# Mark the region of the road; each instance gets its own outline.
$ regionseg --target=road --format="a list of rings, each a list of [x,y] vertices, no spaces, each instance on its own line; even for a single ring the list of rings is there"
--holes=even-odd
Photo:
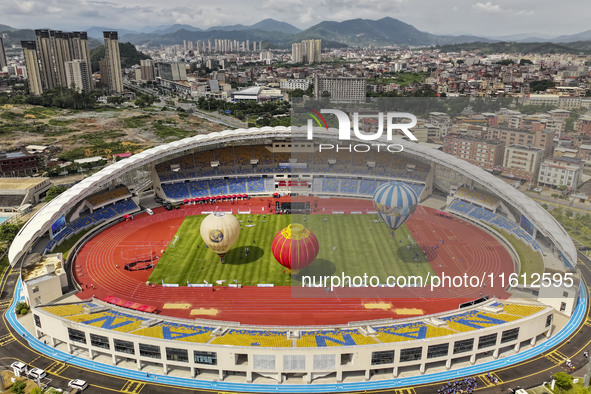
[[[128,82],[124,82],[124,86],[132,90],[138,91],[142,93],[152,95],[158,97],[161,101],[170,100],[175,100],[175,107],[181,108],[186,111],[191,110],[194,115],[212,122],[235,128],[246,128],[247,124],[233,117],[218,113],[201,110],[196,108],[196,106],[192,103],[184,103],[176,101],[174,98],[165,96],[159,96],[156,91],[134,85]]]
[[[11,302],[15,285],[18,279],[18,273],[12,270],[1,283],[0,292],[0,312],[2,312],[2,322],[0,326],[0,365],[7,367],[14,361],[21,361],[35,367],[45,369],[51,382],[49,386],[65,389],[70,379],[84,379],[90,384],[85,393],[106,393],[110,392],[129,393],[178,393],[219,393],[215,391],[200,390],[166,386],[151,382],[142,382],[110,375],[55,360],[29,347],[26,339],[16,333],[8,323],[5,313]],[[586,367],[587,361],[582,354],[585,349],[591,349],[591,324],[590,313],[591,303],[588,303],[584,322],[567,341],[543,354],[530,360],[509,367],[491,371],[500,380],[498,385],[489,384],[483,374],[477,376],[479,393],[507,393],[509,388],[520,386],[526,388],[536,386],[549,379],[552,374],[561,371],[566,371],[564,364],[566,358],[571,359],[579,372]],[[411,394],[436,393],[443,383],[436,383],[404,388],[374,391],[382,393]],[[579,253],[579,265],[586,283],[591,283],[591,262],[583,255]]]

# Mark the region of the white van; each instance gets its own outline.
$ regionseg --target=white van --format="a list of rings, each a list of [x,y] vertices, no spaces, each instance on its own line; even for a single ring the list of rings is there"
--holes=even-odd
[[[146,208],[145,212],[149,214],[149,215],[153,215],[154,213],[150,208]]]
[[[26,375],[27,371],[27,366],[25,363],[21,362],[14,362],[10,365],[13,369],[14,374],[18,377]]]
[[[47,375],[45,371],[41,369],[37,368],[33,368],[35,369],[30,370],[28,374],[30,378],[35,379],[33,380],[38,380],[42,379]]]

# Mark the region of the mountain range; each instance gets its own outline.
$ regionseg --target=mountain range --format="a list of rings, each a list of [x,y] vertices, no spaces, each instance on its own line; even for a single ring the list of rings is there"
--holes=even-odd
[[[267,46],[288,48],[292,43],[307,39],[317,38],[322,39],[324,47],[364,46],[426,46],[463,44],[467,43],[528,42],[563,44],[567,43],[591,41],[591,30],[576,34],[551,37],[539,33],[509,35],[492,37],[484,37],[472,35],[437,35],[418,30],[413,26],[391,17],[386,17],[378,20],[354,19],[340,22],[330,21],[323,21],[305,30],[300,29],[288,23],[270,19],[266,19],[252,25],[246,26],[241,24],[209,27],[204,29],[186,24],[177,24],[169,26],[148,26],[132,30],[96,26],[84,29],[93,38],[92,47],[101,43],[103,31],[112,30],[119,31],[120,42],[130,42],[136,45],[149,45],[153,46],[179,44],[186,40],[190,41],[218,39],[265,41]],[[20,44],[19,40],[30,40],[35,38],[33,29],[15,29],[9,26],[0,24],[0,34],[4,35],[5,45]],[[577,47],[569,44],[568,47],[578,48],[587,47],[587,44],[578,43]]]

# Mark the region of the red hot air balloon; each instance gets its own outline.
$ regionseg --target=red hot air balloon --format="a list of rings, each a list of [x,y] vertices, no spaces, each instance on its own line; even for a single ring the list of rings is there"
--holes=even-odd
[[[297,275],[301,269],[305,267],[314,261],[319,251],[319,245],[315,236],[311,231],[300,224],[291,224],[279,231],[274,238],[272,244],[272,252],[277,261],[289,270],[293,274]]]

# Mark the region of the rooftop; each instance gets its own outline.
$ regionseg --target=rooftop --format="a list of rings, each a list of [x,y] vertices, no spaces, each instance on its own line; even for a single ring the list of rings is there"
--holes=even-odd
[[[31,259],[32,263],[23,268],[23,281],[29,282],[38,279],[58,275],[64,272],[62,260],[59,254],[52,254],[44,256],[37,254]]]
[[[25,190],[42,183],[50,178],[43,177],[19,177],[17,178],[11,177],[7,178],[0,178],[0,190]]]

